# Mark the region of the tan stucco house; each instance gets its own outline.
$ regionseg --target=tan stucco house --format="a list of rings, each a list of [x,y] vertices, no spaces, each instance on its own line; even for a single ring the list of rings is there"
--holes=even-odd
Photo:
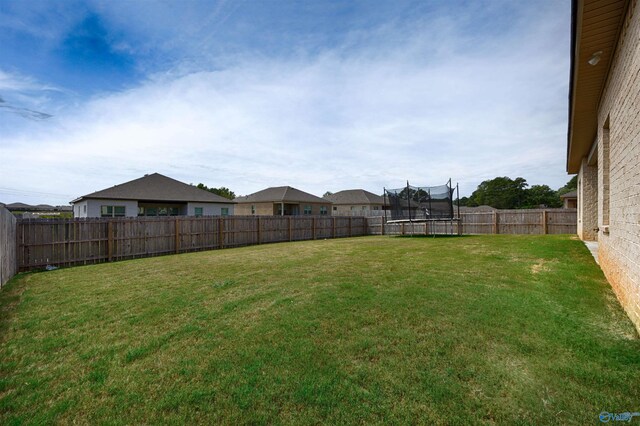
[[[332,203],[332,215],[357,215],[361,216],[382,215],[383,211],[384,201],[383,197],[362,189],[353,189],[349,190],[345,190],[326,195],[322,197]]]
[[[280,187],[270,187],[252,194],[235,198],[236,205],[235,212],[236,215],[266,215],[270,216],[307,215],[330,215],[331,202],[319,197],[289,186],[282,186]]]
[[[598,241],[598,257],[600,265],[621,303],[636,326],[640,331],[640,16],[636,0],[574,0],[572,18],[572,39],[567,162],[567,173],[578,173],[577,201],[578,232],[580,239]]]
[[[172,216],[219,216],[233,215],[235,202],[204,190],[157,173],[153,173],[131,181],[89,194],[80,197],[72,201],[74,217],[78,218],[97,217]]]

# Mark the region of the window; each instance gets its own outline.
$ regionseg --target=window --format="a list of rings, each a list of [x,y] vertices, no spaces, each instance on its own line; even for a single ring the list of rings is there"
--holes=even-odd
[[[376,211],[380,209],[380,206],[372,206],[372,208],[375,212]]]
[[[337,211],[337,206],[333,206],[333,211]]]
[[[144,216],[145,214],[145,208],[143,207],[139,207],[138,210],[138,216]]]
[[[254,215],[255,215],[256,212],[255,205],[251,205],[251,214]]]
[[[83,207],[83,212],[86,213],[87,211],[87,207],[86,203]]]
[[[351,206],[350,209],[351,211],[355,211],[356,210],[356,206]]]
[[[327,212],[327,207],[325,206],[320,206],[320,215],[327,215],[328,211]]]
[[[158,215],[161,216],[167,216],[168,214],[168,208],[166,207],[159,207],[158,210]]]
[[[196,217],[200,217],[203,216],[203,208],[201,207],[195,207],[194,212]]]
[[[112,206],[102,205],[101,208],[101,217],[123,217],[126,215],[126,211],[125,206]]]
[[[312,207],[309,205],[305,205],[304,208],[303,214],[306,215],[311,215],[312,213]]]
[[[148,216],[157,216],[157,208],[155,207],[147,207],[145,210],[145,215]]]
[[[180,213],[180,209],[177,207],[169,207],[169,215],[172,216],[178,216]]]
[[[221,208],[221,215],[224,216],[228,216],[229,214],[229,208]]]

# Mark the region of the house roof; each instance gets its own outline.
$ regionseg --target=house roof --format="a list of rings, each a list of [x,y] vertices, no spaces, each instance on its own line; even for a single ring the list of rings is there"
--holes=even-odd
[[[337,205],[367,204],[376,204],[380,205],[384,204],[383,197],[362,189],[354,189],[350,190],[343,190],[330,195],[327,195],[323,198]]]
[[[329,201],[289,186],[284,186],[280,187],[271,187],[246,196],[238,197],[233,201],[240,203],[280,202],[291,203],[299,203],[303,202],[316,203],[330,203]]]
[[[86,199],[109,199],[175,202],[233,203],[233,201],[194,186],[186,184],[158,173],[153,173],[137,179],[106,189],[82,196],[71,202],[74,203]]]
[[[564,199],[567,198],[577,198],[577,190],[573,190],[573,191],[568,192],[560,196],[560,198]]]
[[[597,134],[597,112],[618,42],[621,36],[629,0],[573,0],[572,5],[571,66],[569,92],[569,110],[566,172],[573,174],[578,172],[582,158],[588,155],[591,146]],[[600,51],[600,60],[593,66],[588,61]]]

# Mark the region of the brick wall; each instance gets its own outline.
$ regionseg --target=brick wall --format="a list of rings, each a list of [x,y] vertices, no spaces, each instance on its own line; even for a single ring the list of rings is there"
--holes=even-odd
[[[597,239],[598,215],[598,174],[597,165],[589,165],[586,158],[583,158],[582,163],[578,177],[578,217],[577,230],[579,237],[583,240],[593,241]]]
[[[640,72],[640,10],[631,10],[626,19],[625,26],[619,41],[598,113],[598,195],[599,255],[602,268],[623,306],[640,331]],[[607,182],[604,167],[606,163],[605,150],[607,127],[609,135],[609,156],[610,160],[609,191],[605,190]],[[607,216],[607,194],[609,203],[609,219],[608,233],[606,228]]]

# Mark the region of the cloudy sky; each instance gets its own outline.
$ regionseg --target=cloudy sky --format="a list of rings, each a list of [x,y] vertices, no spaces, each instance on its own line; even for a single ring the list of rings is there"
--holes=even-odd
[[[0,202],[65,204],[76,197],[155,172],[186,182],[228,187],[243,196],[269,186],[289,185],[316,194],[360,187],[380,194],[383,187],[400,187],[408,180],[414,185],[438,185],[450,179],[460,183],[461,195],[469,195],[481,181],[498,176],[523,177],[531,184],[547,184],[557,189],[569,179],[565,172],[570,21],[570,0],[504,1],[407,1],[397,0],[329,1],[240,0],[226,1],[39,1],[1,0],[0,11]]]

